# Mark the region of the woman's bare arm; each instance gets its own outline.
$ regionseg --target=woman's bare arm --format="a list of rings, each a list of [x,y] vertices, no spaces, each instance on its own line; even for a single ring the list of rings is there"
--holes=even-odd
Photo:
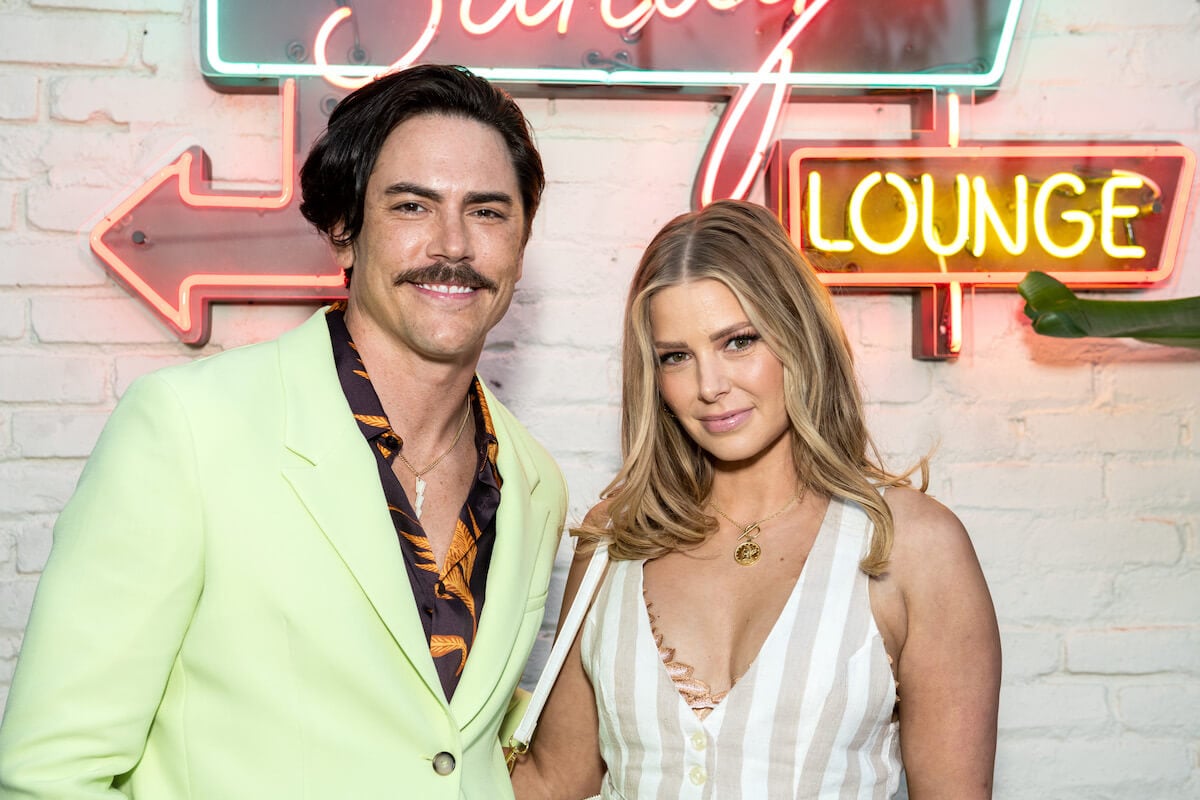
[[[954,514],[931,498],[913,490],[893,489],[886,496],[896,520],[895,544],[890,570],[900,589],[905,606],[906,636],[898,661],[900,741],[911,800],[985,800],[992,796],[1001,662],[1000,640],[994,608],[979,562],[965,528]]]
[[[544,708],[528,753],[518,758],[512,773],[513,787],[518,800],[564,800],[587,797],[598,793],[605,770],[599,749],[597,709],[593,690],[582,665],[578,636],[569,652]],[[592,554],[592,548],[577,548],[567,579],[559,624],[560,629],[576,595]]]

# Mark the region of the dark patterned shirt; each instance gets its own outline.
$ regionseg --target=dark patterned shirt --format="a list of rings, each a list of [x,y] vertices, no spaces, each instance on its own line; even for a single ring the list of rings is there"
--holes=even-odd
[[[496,535],[495,516],[500,500],[501,477],[495,463],[498,444],[479,380],[475,377],[468,395],[475,424],[476,473],[458,521],[443,567],[438,567],[426,535],[401,484],[391,466],[404,442],[392,429],[344,321],[345,303],[336,303],[326,314],[339,381],[358,425],[376,458],[381,483],[405,562],[409,580],[431,652],[447,701],[453,696],[474,640],[485,598],[486,582]]]

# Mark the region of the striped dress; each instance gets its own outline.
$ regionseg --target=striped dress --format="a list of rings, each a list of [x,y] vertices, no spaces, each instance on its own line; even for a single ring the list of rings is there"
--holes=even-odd
[[[833,498],[801,575],[753,664],[703,721],[683,700],[661,662],[643,598],[641,561],[613,561],[581,630],[582,660],[595,692],[600,718],[601,753],[608,768],[600,798],[623,800],[702,800],[848,799],[889,798],[897,791],[901,772],[897,722],[893,718],[896,689],[887,653],[869,607],[868,578],[857,566],[869,543],[870,522],[858,505]]]

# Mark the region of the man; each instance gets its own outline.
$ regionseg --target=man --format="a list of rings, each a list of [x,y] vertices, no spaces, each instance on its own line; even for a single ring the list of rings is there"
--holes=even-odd
[[[349,301],[321,311],[280,339],[156,373],[134,383],[115,410],[72,499],[58,521],[0,732],[0,798],[270,799],[497,798],[512,796],[497,733],[542,619],[548,581],[565,513],[565,484],[553,461],[473,375],[488,332],[505,313],[522,270],[523,252],[545,180],[524,116],[507,95],[458,67],[420,66],[382,78],[343,100],[302,168],[303,214],[330,239],[348,280]]]

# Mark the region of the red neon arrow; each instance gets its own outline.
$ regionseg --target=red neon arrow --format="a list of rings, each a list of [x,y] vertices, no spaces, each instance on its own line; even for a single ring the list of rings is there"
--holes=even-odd
[[[344,297],[343,277],[327,246],[294,207],[296,119],[296,84],[288,79],[282,88],[282,188],[274,195],[242,191],[212,192],[208,159],[201,147],[191,147],[154,175],[101,220],[90,233],[91,249],[103,260],[112,274],[138,296],[188,344],[203,344],[208,338],[210,318],[208,307],[212,301],[316,301]]]

